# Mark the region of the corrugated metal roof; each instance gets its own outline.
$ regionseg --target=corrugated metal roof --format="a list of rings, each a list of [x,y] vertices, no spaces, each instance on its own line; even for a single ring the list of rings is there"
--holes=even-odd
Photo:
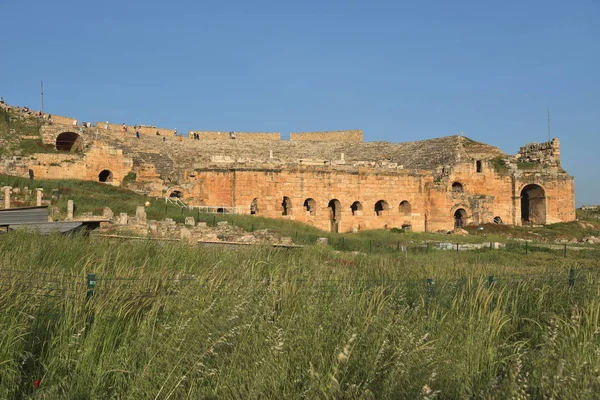
[[[37,223],[17,224],[7,226],[10,230],[23,229],[42,234],[48,234],[56,232],[59,233],[64,233],[69,232],[80,229],[84,225],[80,222],[47,222],[43,223]]]
[[[29,207],[5,209],[0,209],[0,226],[28,223],[48,223],[48,213],[47,206],[41,206],[39,207]]]

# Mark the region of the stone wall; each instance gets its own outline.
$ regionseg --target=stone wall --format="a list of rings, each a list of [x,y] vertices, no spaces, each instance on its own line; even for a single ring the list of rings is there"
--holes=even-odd
[[[323,141],[346,142],[363,142],[363,135],[362,130],[349,130],[347,131],[338,131],[316,132],[304,132],[290,133],[290,141]]]
[[[538,143],[530,143],[520,148],[517,157],[519,161],[526,162],[560,164],[560,140],[555,138],[548,142]]]
[[[193,134],[195,133],[199,135],[200,140],[242,140],[247,141],[262,140],[266,140],[277,141],[281,140],[281,135],[277,132],[234,132],[235,139],[230,132],[202,131],[193,130],[188,133],[188,139],[193,140]]]
[[[174,129],[160,128],[153,126],[140,125],[137,130],[143,135],[156,135],[157,130],[161,136],[167,136],[169,137],[174,136]],[[98,128],[100,132],[108,130],[114,133],[123,133],[122,124],[113,124],[105,122],[98,122],[94,125]],[[135,130],[134,126],[126,125],[127,129],[127,133],[131,134],[135,134]]]

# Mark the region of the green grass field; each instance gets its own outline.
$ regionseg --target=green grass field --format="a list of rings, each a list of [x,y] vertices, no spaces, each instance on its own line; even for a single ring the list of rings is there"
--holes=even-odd
[[[295,398],[318,399],[594,398],[600,391],[600,306],[598,252],[580,252],[567,260],[542,250],[526,255],[509,251],[445,252],[355,255],[317,247],[283,251],[259,247],[230,250],[206,247],[189,247],[174,243],[114,241],[80,236],[38,236],[17,232],[0,237],[0,398],[63,399],[184,399]],[[88,293],[87,276],[94,272],[97,286]]]

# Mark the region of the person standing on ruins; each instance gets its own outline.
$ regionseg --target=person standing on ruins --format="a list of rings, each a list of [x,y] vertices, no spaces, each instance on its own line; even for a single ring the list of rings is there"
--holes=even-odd
[[[139,130],[136,130],[135,134],[137,139],[140,139],[140,134]]]
[[[122,129],[123,133],[126,133],[127,131],[127,127],[125,123],[122,124]]]

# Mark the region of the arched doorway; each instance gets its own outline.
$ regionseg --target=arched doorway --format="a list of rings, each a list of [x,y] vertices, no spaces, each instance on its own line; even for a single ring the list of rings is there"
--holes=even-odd
[[[258,212],[258,202],[257,198],[254,198],[251,203],[250,208],[250,214],[253,215],[257,214]]]
[[[66,151],[70,152],[79,151],[83,149],[83,141],[80,135],[76,133],[72,132],[63,132],[57,136],[56,141],[56,149],[60,151]]]
[[[33,180],[35,176],[34,171],[31,169],[28,170],[28,175],[30,180]]]
[[[546,224],[546,215],[545,192],[543,188],[535,184],[529,184],[524,187],[521,192],[521,219],[522,223],[537,224]]]
[[[282,208],[282,215],[286,216],[287,215],[291,215],[292,205],[290,198],[286,196],[284,196],[281,204]]]
[[[456,228],[460,228],[466,224],[467,220],[467,213],[465,209],[461,208],[458,208],[454,213],[454,227]]]
[[[169,195],[170,198],[181,198],[183,197],[183,193],[179,190],[173,190]]]
[[[358,201],[354,201],[356,202],[353,202],[350,208],[353,216],[362,215],[363,208],[362,204]]]
[[[316,215],[316,202],[315,200],[311,198],[307,198],[304,202],[303,207],[304,207],[307,214],[312,216]]]
[[[109,170],[103,170],[99,173],[98,178],[99,182],[110,183],[113,181],[113,175],[111,171]]]
[[[331,232],[335,232],[335,233],[339,232],[339,226],[341,218],[341,205],[340,201],[336,199],[329,200],[328,206],[330,223],[330,228]]]
[[[411,207],[410,203],[406,200],[403,200],[399,205],[399,211],[401,215],[410,215],[411,213]]]
[[[374,210],[376,215],[378,216],[382,216],[386,214],[387,214],[387,210],[389,210],[389,206],[387,202],[384,200],[380,200],[375,203]]]

